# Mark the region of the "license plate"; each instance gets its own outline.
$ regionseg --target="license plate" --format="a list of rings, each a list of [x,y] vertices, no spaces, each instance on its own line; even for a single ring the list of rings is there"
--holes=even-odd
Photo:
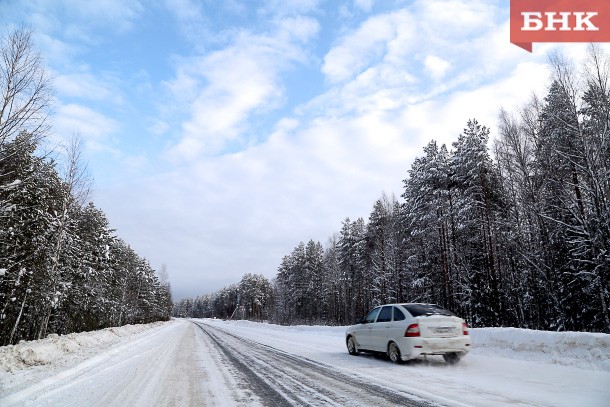
[[[453,333],[454,331],[454,327],[437,327],[436,329],[435,327],[435,332],[439,334],[444,334]]]

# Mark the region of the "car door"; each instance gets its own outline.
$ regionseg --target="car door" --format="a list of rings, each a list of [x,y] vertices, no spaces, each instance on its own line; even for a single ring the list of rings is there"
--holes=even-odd
[[[392,340],[395,341],[404,336],[406,328],[406,318],[405,313],[395,306],[393,306],[393,318],[389,329],[388,336],[388,341]]]
[[[373,350],[371,347],[371,332],[377,317],[382,307],[377,307],[372,309],[364,319],[361,324],[359,324],[355,331],[355,335],[359,348],[364,349]]]
[[[371,324],[371,350],[383,352],[386,351],[389,336],[392,325],[393,306],[383,306],[380,310],[375,323]]]

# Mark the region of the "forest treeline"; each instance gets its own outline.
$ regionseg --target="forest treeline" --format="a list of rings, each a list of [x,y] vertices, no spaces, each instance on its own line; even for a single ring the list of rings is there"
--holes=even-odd
[[[0,345],[13,344],[23,339],[28,340],[43,338],[50,333],[63,334],[123,325],[169,319],[172,307],[171,292],[165,273],[158,277],[147,261],[114,234],[104,213],[87,201],[90,185],[85,166],[81,159],[82,143],[75,137],[52,154],[43,154],[40,147],[50,133],[47,121],[53,95],[51,83],[40,56],[33,48],[30,32],[19,27],[1,39],[0,48]]]
[[[431,141],[409,169],[400,201],[385,194],[375,203],[368,219],[344,220],[340,231],[324,245],[318,242],[301,243],[282,259],[276,277],[270,282],[262,276],[245,275],[241,282],[214,293],[178,302],[174,309],[174,316],[265,319],[282,324],[305,323],[350,324],[374,305],[391,302],[429,302],[442,304],[468,320],[474,326],[508,326],[547,330],[610,331],[610,129],[609,59],[592,45],[581,70],[559,56],[550,58],[551,84],[543,100],[532,95],[530,102],[513,112],[500,111],[497,137],[489,149],[489,130],[472,119],[450,148]]]

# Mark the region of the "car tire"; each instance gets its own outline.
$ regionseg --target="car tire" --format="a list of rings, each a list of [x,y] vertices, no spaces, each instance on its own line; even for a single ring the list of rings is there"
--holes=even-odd
[[[354,337],[350,335],[347,339],[347,343],[348,353],[353,356],[355,356],[359,355],[359,351],[358,351]]]
[[[460,357],[457,353],[453,352],[454,353],[443,354],[443,357],[446,363],[451,364],[455,364],[459,362],[460,361]]]
[[[399,364],[402,362],[400,350],[397,344],[393,342],[390,342],[388,346],[388,350],[387,352],[388,356],[393,363]]]

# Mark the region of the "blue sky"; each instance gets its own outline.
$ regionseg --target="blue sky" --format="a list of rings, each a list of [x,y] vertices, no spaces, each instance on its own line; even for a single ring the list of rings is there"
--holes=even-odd
[[[402,194],[402,183],[414,158],[431,139],[451,144],[471,117],[491,128],[493,138],[500,106],[512,111],[535,92],[542,96],[548,84],[547,54],[556,51],[581,60],[587,44],[535,44],[532,55],[509,43],[509,0],[331,1],[306,0],[284,1],[109,0],[83,1],[59,0],[0,0],[0,28],[4,34],[14,25],[25,24],[33,29],[35,42],[53,76],[56,94],[50,141],[56,143],[77,132],[86,140],[88,165],[96,185],[93,201],[106,213],[116,232],[157,269],[166,263],[176,299],[213,291],[240,280],[247,271],[273,277],[281,260],[299,241],[313,239],[323,242],[340,228],[343,218],[367,217],[382,192]]]

